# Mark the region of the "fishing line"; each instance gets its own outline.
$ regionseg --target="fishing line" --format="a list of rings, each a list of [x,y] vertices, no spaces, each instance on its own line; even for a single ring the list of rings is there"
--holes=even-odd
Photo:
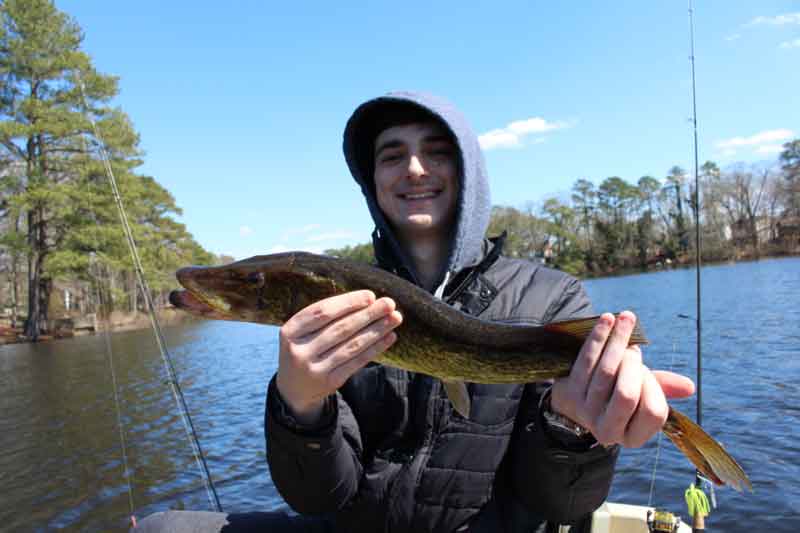
[[[119,431],[125,478],[127,483],[131,522],[134,528],[137,526],[135,515],[135,508],[133,496],[132,476],[128,460],[126,442],[123,429],[123,425],[118,390],[118,384],[113,359],[113,352],[110,335],[109,319],[110,307],[107,302],[104,302],[98,283],[95,283],[95,288],[98,301],[101,311],[105,308],[105,316],[103,320],[103,328],[106,347],[112,379],[114,397],[117,419],[118,431]]]
[[[653,502],[655,487],[655,483],[657,475],[657,471],[660,459],[660,454],[662,447],[662,442],[663,432],[660,430],[657,436],[656,450],[651,478],[649,495],[648,500],[648,506],[653,507]],[[669,367],[669,371],[673,371],[675,364],[675,358],[677,351],[677,342],[676,338],[673,338],[671,361]]]
[[[94,253],[91,253],[89,261],[89,272],[94,282],[95,296],[101,316],[106,347],[106,351],[112,379],[112,385],[117,421],[117,428],[119,433],[121,450],[123,462],[123,476],[126,480],[131,523],[134,529],[137,525],[135,514],[135,506],[133,494],[133,487],[131,470],[128,462],[126,441],[123,426],[116,374],[113,359],[113,351],[110,338],[109,316],[110,312],[110,305],[105,304],[100,285],[101,278],[98,264],[93,261]],[[92,200],[91,180],[87,180],[87,196],[89,210],[94,218],[96,218]],[[81,136],[84,152],[88,153],[88,147],[85,137]],[[97,236],[94,234],[94,249],[99,248]]]
[[[75,72],[84,108],[84,115],[90,123],[97,142],[97,150],[102,161],[109,182],[132,259],[137,278],[138,284],[146,303],[152,327],[166,371],[169,377],[168,382],[179,409],[182,421],[196,461],[200,470],[209,500],[213,508],[218,512],[222,512],[222,507],[217,493],[182,391],[155,312],[155,307],[152,300],[136,245],[113,171],[108,154],[104,147],[104,142],[96,123],[88,109],[84,85],[79,73]]]

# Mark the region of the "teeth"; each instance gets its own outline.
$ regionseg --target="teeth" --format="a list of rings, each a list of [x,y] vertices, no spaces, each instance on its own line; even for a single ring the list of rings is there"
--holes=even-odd
[[[426,198],[430,198],[435,196],[435,193],[431,192],[425,192],[427,193],[410,194],[406,194],[405,197],[406,199],[413,200]]]

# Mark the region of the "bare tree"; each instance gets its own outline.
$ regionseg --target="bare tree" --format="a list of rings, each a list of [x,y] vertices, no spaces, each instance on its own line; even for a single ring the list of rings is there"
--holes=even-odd
[[[754,255],[759,256],[762,242],[759,233],[764,233],[763,227],[770,228],[766,217],[767,211],[765,207],[769,202],[762,202],[771,173],[770,169],[748,169],[739,166],[728,173],[723,173],[716,184],[715,196],[720,206],[727,215],[731,230],[731,237],[735,245],[744,247],[750,244]]]

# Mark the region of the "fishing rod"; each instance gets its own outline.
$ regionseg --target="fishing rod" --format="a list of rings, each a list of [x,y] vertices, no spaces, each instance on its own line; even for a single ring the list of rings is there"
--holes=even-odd
[[[207,463],[182,390],[156,315],[155,309],[133,235],[111,165],[110,158],[104,146],[104,142],[96,123],[88,111],[88,106],[85,94],[85,88],[79,73],[76,73],[77,80],[84,109],[84,115],[91,125],[94,135],[98,142],[98,152],[102,161],[106,175],[110,184],[113,196],[132,259],[139,287],[144,297],[154,334],[168,377],[168,382],[179,409],[182,421],[196,461],[202,477],[210,504],[215,511],[222,512],[223,510]]]
[[[694,35],[694,17],[693,0],[688,0],[688,13],[691,80],[693,145],[694,165],[694,192],[693,196],[694,208],[696,249],[695,254],[696,290],[696,310],[695,314],[696,334],[696,423],[702,427],[702,318],[701,289],[702,248],[700,222],[699,151],[696,86],[695,50]],[[692,528],[693,532],[705,531],[705,517],[710,511],[708,500],[704,492],[699,487],[704,482],[700,472],[696,469],[694,481],[686,491],[685,496],[689,513],[692,517]]]
[[[694,30],[694,12],[692,0],[688,0],[688,16],[689,56],[691,80],[691,96],[692,108],[690,121],[692,125],[693,138],[694,188],[692,201],[694,206],[695,238],[696,248],[695,252],[696,298],[695,324],[696,330],[696,423],[702,427],[702,322],[701,287],[702,247],[700,225],[699,149],[698,132]],[[685,497],[689,514],[692,518],[692,532],[705,532],[705,517],[710,511],[708,499],[700,486],[708,482],[702,476],[699,470],[695,470],[695,479],[685,492]],[[648,513],[647,523],[650,531],[674,531],[675,519],[673,515],[655,510]],[[655,478],[655,465],[654,467],[651,484],[649,505],[652,500]],[[691,319],[689,315],[679,313],[678,318]],[[711,487],[712,503],[714,500],[713,487]],[[660,450],[660,441],[656,450]],[[659,460],[656,456],[656,466]]]
[[[695,65],[693,8],[692,0],[688,0],[691,75],[692,89],[692,111],[694,166],[694,198],[695,212],[696,266],[696,320],[697,342],[696,353],[697,375],[696,416],[697,424],[702,426],[702,343],[701,272],[702,260],[701,255],[702,249],[701,245],[699,187],[698,125],[697,116]]]

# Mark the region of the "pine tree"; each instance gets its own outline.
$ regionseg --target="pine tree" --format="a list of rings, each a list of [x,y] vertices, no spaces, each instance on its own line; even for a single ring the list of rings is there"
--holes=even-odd
[[[118,92],[118,78],[96,72],[88,55],[79,49],[84,35],[75,21],[57,10],[51,0],[6,0],[0,4],[0,72],[4,81],[0,89],[0,163],[6,169],[0,186],[5,192],[6,224],[16,215],[23,238],[4,245],[27,257],[28,311],[24,334],[35,341],[47,324],[50,291],[56,276],[89,277],[90,262],[98,263],[107,276],[131,280],[128,253],[99,155],[101,148],[107,153],[129,211],[135,237],[144,251],[143,258],[155,289],[163,288],[170,270],[186,262],[209,262],[213,260],[171,216],[180,213],[171,195],[152,178],[135,175],[134,169],[141,164],[137,134],[123,111],[110,107],[110,101]]]

